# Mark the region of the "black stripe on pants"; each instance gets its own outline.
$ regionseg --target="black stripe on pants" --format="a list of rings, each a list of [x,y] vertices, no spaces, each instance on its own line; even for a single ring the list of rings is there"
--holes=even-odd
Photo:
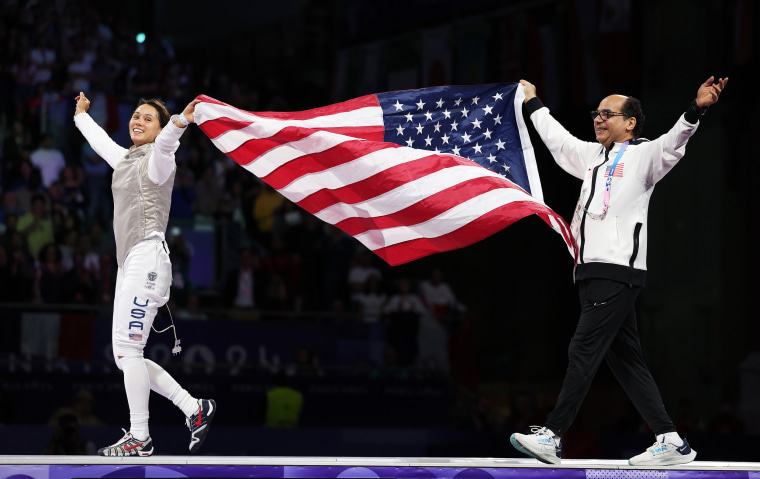
[[[642,355],[634,306],[640,288],[605,279],[589,279],[579,282],[579,293],[581,305],[581,315],[568,351],[569,364],[556,406],[548,418],[546,426],[560,436],[565,434],[573,422],[603,358],[641,415],[656,435],[676,431],[675,426],[666,411],[658,389]]]

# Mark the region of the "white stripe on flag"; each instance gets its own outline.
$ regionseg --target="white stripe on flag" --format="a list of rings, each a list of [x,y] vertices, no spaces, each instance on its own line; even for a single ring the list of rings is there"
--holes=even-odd
[[[455,185],[477,178],[488,177],[501,178],[499,175],[485,168],[466,165],[458,165],[443,169],[404,184],[379,196],[360,203],[353,204],[339,203],[326,208],[315,215],[324,221],[335,224],[348,218],[359,217],[367,218],[392,214],[413,205],[438,192]]]
[[[516,201],[527,201],[534,202],[532,197],[521,190],[512,188],[506,189],[492,190],[463,202],[437,216],[417,225],[396,227],[379,230],[371,230],[357,235],[354,237],[371,250],[382,248],[421,238],[436,238],[455,231],[482,216],[497,208]]]
[[[320,172],[303,175],[278,191],[293,202],[298,202],[317,191],[324,189],[338,189],[368,178],[389,168],[431,155],[432,152],[401,147],[403,148],[388,148],[375,151],[351,161]]]
[[[334,147],[342,143],[355,140],[355,138],[324,131],[315,131],[314,133],[305,138],[277,146],[265,152],[252,162],[245,166],[245,168],[260,178],[264,178],[278,168],[296,159],[310,154],[319,153]]]
[[[522,147],[522,152],[531,193],[534,198],[543,203],[544,200],[542,190],[534,149],[530,140],[529,132],[522,114],[523,102],[525,98],[524,87],[518,84],[514,98],[515,118]]]
[[[371,126],[384,126],[382,108],[378,106],[371,106],[359,108],[353,110],[326,115],[304,120],[281,120],[259,116],[244,112],[225,106],[213,103],[201,102],[196,108],[198,118],[196,122],[199,124],[225,117],[235,120],[248,122],[261,121],[271,121],[284,123],[288,126],[308,128],[366,127]]]

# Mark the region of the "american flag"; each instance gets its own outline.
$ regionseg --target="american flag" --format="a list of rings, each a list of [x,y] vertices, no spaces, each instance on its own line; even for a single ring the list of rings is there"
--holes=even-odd
[[[129,333],[128,337],[129,337],[130,340],[141,341],[142,341],[142,334],[138,333]]]
[[[615,177],[623,177],[624,167],[624,163],[618,163],[615,167],[615,168],[614,172],[612,176]],[[612,167],[612,165],[610,165],[606,167],[605,173],[605,177],[609,177],[610,175],[610,171]]]
[[[342,229],[393,266],[435,253],[460,248],[488,237],[527,215],[537,214],[563,237],[572,255],[576,249],[566,222],[542,202],[542,194],[533,151],[521,112],[524,95],[521,85],[507,83],[477,86],[445,86],[368,95],[337,104],[300,112],[246,112],[202,94],[195,110],[195,121],[217,148],[293,202],[319,218]]]

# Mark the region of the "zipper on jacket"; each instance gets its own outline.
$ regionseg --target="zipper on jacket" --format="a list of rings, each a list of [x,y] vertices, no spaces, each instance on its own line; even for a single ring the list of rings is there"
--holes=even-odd
[[[634,263],[637,257],[639,246],[639,238],[641,229],[643,225],[640,221],[639,223],[636,223],[633,236],[633,246],[632,255],[630,259],[629,265],[632,269],[634,267]]]
[[[587,212],[594,195],[596,179],[599,168],[609,160],[609,152],[615,144],[612,143],[609,149],[605,149],[605,160],[594,168],[592,175],[591,187],[588,200],[584,208],[583,215],[580,226],[580,242],[578,258],[578,263],[580,264],[584,263],[583,255],[585,244],[585,223],[587,216]]]

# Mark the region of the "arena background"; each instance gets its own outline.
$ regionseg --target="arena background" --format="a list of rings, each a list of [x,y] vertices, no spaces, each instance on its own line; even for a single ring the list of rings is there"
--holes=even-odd
[[[71,25],[78,12],[89,12],[81,29],[87,32],[95,10],[118,38],[133,40],[138,32],[146,33],[145,45],[111,43],[109,54],[137,68],[142,58],[163,59],[166,73],[175,62],[189,71],[194,89],[172,97],[174,111],[201,92],[248,110],[302,110],[376,92],[444,84],[473,84],[526,79],[537,85],[539,96],[568,130],[583,138],[592,138],[588,114],[607,93],[623,93],[641,98],[647,118],[645,137],[653,138],[665,132],[692,100],[699,84],[711,75],[732,78],[719,103],[712,107],[688,146],[686,158],[659,184],[651,203],[647,287],[639,298],[638,311],[643,348],[670,412],[703,459],[756,460],[760,426],[760,331],[756,306],[758,253],[751,240],[758,197],[758,156],[750,127],[759,108],[754,86],[758,49],[758,6],[750,0],[710,1],[445,1],[425,0],[389,1],[169,2],[144,0],[103,5],[98,2],[3,2],[3,126],[7,138],[14,119],[34,120],[19,112],[12,67],[19,61],[11,41],[21,31],[32,39],[39,35],[38,24]],[[400,374],[380,372],[386,332],[383,324],[364,325],[350,307],[282,308],[241,313],[222,305],[224,276],[237,260],[226,251],[236,233],[219,224],[184,218],[172,222],[195,247],[188,276],[195,283],[206,321],[176,319],[185,353],[172,359],[170,333],[151,337],[148,354],[161,360],[194,395],[214,397],[221,407],[203,454],[299,455],[516,456],[508,443],[508,435],[550,410],[564,372],[567,345],[579,311],[571,276],[572,262],[559,238],[537,218],[528,218],[473,246],[392,268],[373,258],[391,294],[394,279],[408,277],[417,285],[438,268],[468,311],[448,324],[448,362],[420,362]],[[110,323],[108,303],[71,305],[7,298],[1,303],[0,370],[3,416],[0,420],[0,454],[41,454],[56,433],[50,416],[87,390],[102,426],[80,426],[81,437],[102,447],[129,422],[119,374],[108,357]],[[614,379],[603,365],[566,443],[569,457],[620,458],[649,445],[651,437]],[[285,371],[303,346],[319,357],[319,366],[290,376],[290,385],[304,394],[304,408],[298,428],[264,428],[264,394],[273,382],[276,355]],[[567,219],[575,203],[580,183],[557,168],[539,138],[533,135],[546,203]],[[57,50],[62,81],[47,85],[59,95],[60,114],[48,124],[68,162],[77,162],[82,139],[71,129],[74,93],[65,74],[67,53]],[[160,397],[151,401],[151,428],[158,454],[183,454],[187,445],[182,417]],[[122,124],[135,104],[128,92],[117,99]],[[159,39],[172,48],[174,59],[155,54]],[[729,445],[738,441],[746,445],[739,451]]]

